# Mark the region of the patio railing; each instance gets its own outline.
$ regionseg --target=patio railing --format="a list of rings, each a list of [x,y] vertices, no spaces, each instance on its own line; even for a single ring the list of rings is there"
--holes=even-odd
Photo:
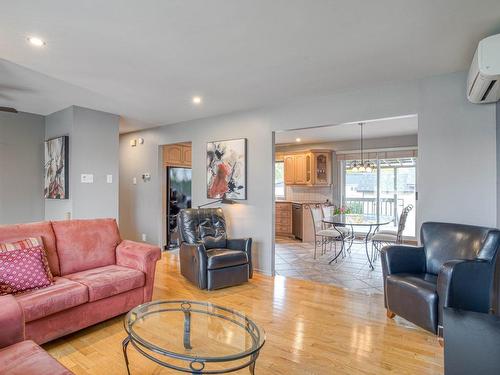
[[[377,215],[377,198],[357,198],[345,198],[346,206],[350,208],[352,213],[359,214],[366,214]],[[380,198],[380,214],[383,216],[393,216],[395,225],[397,225],[399,219],[398,214],[398,209],[400,213],[404,205],[404,199],[398,199],[396,195],[394,198]]]

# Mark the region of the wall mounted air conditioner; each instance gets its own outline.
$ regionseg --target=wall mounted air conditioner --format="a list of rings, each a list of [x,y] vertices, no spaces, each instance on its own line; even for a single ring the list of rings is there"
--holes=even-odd
[[[490,103],[500,100],[500,33],[486,38],[480,41],[474,56],[469,72],[467,84],[467,96],[470,102],[475,103]]]

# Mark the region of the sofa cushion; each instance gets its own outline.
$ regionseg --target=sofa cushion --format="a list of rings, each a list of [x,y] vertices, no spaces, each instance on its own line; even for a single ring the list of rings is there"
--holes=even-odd
[[[387,306],[389,310],[427,330],[436,333],[438,318],[437,276],[429,274],[410,274],[401,273],[386,276],[386,290]]]
[[[32,341],[27,340],[15,344],[0,350],[0,373],[3,375],[70,375],[73,374]]]
[[[59,256],[61,275],[71,274],[77,272],[114,264],[116,263],[115,255],[116,247],[121,241],[117,225],[115,219],[97,219],[93,220],[71,220],[52,222],[57,244],[57,251]]]
[[[71,274],[64,276],[69,279],[87,286],[89,291],[89,300],[90,302],[102,299],[134,289],[145,286],[145,273],[134,269],[116,265],[106,266]]]
[[[60,275],[59,261],[56,246],[56,239],[50,222],[36,222],[32,223],[11,225],[0,225],[0,242],[11,242],[25,239],[31,237],[41,237],[44,245],[52,275],[56,276]]]
[[[88,302],[89,298],[88,288],[86,286],[62,277],[56,277],[53,285],[48,287],[23,293],[15,296],[24,313],[26,323],[27,322],[33,321],[47,316]]]
[[[207,263],[207,268],[211,270],[233,266],[240,265],[248,263],[248,258],[247,253],[243,251],[223,249],[212,249],[207,251],[208,260]]]
[[[48,264],[46,254],[41,239],[33,238],[23,240],[9,243],[0,243],[0,295],[7,294],[11,294],[38,288],[46,287],[52,284],[53,278]]]

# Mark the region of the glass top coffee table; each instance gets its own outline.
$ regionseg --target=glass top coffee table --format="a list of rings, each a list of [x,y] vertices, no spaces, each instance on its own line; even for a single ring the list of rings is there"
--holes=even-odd
[[[123,342],[123,351],[128,373],[130,374],[127,348],[130,343],[140,354],[162,366],[182,372],[194,374],[219,374],[232,372],[248,367],[251,374],[254,374],[256,361],[260,351],[265,342],[265,331],[244,314],[224,307],[205,302],[176,300],[178,301],[155,301],[138,306],[130,311],[125,317],[124,324],[127,335]]]

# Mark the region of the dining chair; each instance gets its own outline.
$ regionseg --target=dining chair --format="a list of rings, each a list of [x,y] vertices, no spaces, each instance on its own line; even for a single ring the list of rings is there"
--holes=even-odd
[[[307,205],[307,207],[311,213],[314,235],[314,259],[318,258],[317,257],[317,249],[320,244],[321,248],[321,255],[325,254],[327,244],[330,244],[330,250],[333,242],[335,245],[335,256],[337,249],[337,241],[343,241],[345,234],[343,228],[339,228],[333,227],[327,228],[323,221],[324,215],[323,208],[317,204]]]
[[[403,232],[405,228],[407,219],[409,212],[413,209],[413,205],[409,204],[403,209],[399,219],[398,226],[398,230],[378,230],[371,238],[372,242],[372,246],[378,251],[373,254],[376,258],[377,252],[380,252],[383,246],[391,244],[403,244]]]

